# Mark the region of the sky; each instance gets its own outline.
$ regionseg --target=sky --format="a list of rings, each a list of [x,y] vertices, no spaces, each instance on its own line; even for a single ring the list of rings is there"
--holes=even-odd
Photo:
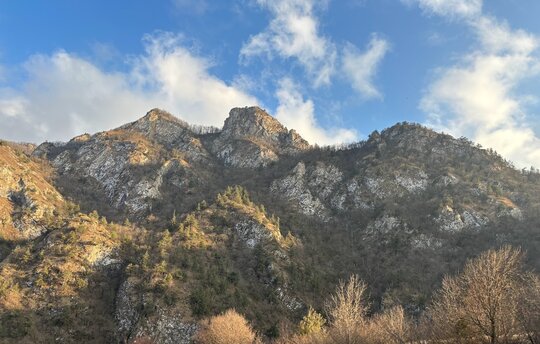
[[[540,166],[540,0],[162,0],[24,1],[0,0],[0,139],[26,142],[65,141],[84,132],[93,133],[113,128],[141,117],[152,108],[162,108],[191,123],[221,127],[231,108],[258,104],[289,128],[294,128],[310,142],[321,145],[347,143],[364,139],[374,130],[381,130],[401,121],[416,122],[458,137],[465,136],[485,147],[493,148],[518,167]]]

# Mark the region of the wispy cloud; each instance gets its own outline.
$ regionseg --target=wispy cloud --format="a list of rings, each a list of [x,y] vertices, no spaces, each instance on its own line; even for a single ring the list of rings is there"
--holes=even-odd
[[[345,47],[343,55],[343,63],[342,67],[345,75],[350,81],[354,89],[365,99],[382,97],[381,93],[374,84],[374,78],[378,70],[379,65],[386,54],[389,50],[389,43],[384,39],[374,35],[371,39],[366,50],[361,52],[357,48],[350,44]]]
[[[343,49],[330,38],[325,36],[321,32],[317,11],[321,11],[328,6],[328,0],[254,0],[258,5],[272,13],[272,19],[264,31],[252,36],[243,46],[240,52],[241,61],[249,61],[255,57],[262,57],[271,60],[277,57],[283,59],[295,59],[304,69],[313,86],[330,85],[334,76],[340,72],[346,72],[346,79],[350,81],[353,88],[365,99],[382,98],[382,95],[372,83],[379,65],[389,48],[389,42],[374,34],[366,50],[362,52],[352,44],[347,42]]]
[[[280,82],[276,94],[279,104],[276,113],[276,118],[289,128],[293,128],[298,131],[301,135],[311,143],[315,143],[325,145],[352,142],[358,139],[357,131],[343,128],[324,128],[317,122],[315,114],[315,108],[312,101],[304,98],[300,91],[299,87],[291,78],[283,78]]]
[[[468,18],[480,15],[482,11],[483,0],[402,0],[402,2],[409,4],[417,4],[425,13],[454,18]]]
[[[316,86],[329,84],[333,73],[337,55],[336,47],[330,40],[321,35],[319,28],[319,21],[315,13],[315,8],[317,4],[321,5],[322,1],[310,0],[256,0],[257,4],[270,11],[273,17],[269,25],[264,31],[252,36],[242,48],[240,54],[242,59],[249,59],[255,56],[265,56],[270,59],[277,55],[282,58],[294,58],[304,67],[309,76],[313,79]]]
[[[168,33],[145,36],[144,42],[146,50],[145,54],[134,57],[127,72],[104,71],[86,59],[64,51],[59,51],[51,55],[35,55],[25,62],[26,80],[20,88],[0,89],[0,137],[13,140],[27,140],[38,142],[45,140],[65,140],[83,132],[93,132],[107,129],[135,119],[151,108],[160,107],[168,110],[193,123],[221,126],[229,109],[236,106],[257,104],[256,98],[233,86],[229,85],[210,73],[211,62],[195,54],[183,45],[181,37]]]
[[[520,94],[520,87],[525,80],[539,74],[538,37],[524,31],[512,29],[508,24],[482,13],[482,1],[450,1],[455,7],[444,7],[443,2],[432,0],[417,0],[424,9],[440,15],[461,15],[462,22],[468,26],[477,39],[478,44],[455,64],[438,70],[434,79],[427,89],[421,101],[420,107],[428,114],[430,124],[460,136],[467,136],[485,146],[493,148],[519,166],[540,165],[540,138],[531,128],[527,114],[527,106],[534,97],[526,94]]]

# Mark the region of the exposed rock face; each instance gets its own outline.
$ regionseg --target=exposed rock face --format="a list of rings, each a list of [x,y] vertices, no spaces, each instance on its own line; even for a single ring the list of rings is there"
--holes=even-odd
[[[46,171],[36,162],[30,159],[22,153],[16,152],[13,148],[6,146],[0,146],[0,237],[6,240],[33,239],[38,237],[47,231],[47,222],[53,218],[55,210],[63,206],[64,202],[63,198],[50,183],[46,175],[51,173]]]
[[[245,108],[235,108],[230,111],[229,116],[226,120],[222,131],[220,137],[226,139],[253,139],[258,140],[286,154],[296,153],[309,148],[309,144],[293,130],[288,130],[282,124],[259,107],[249,107]]]
[[[135,290],[135,286],[129,280],[125,280],[120,286],[117,292],[116,297],[115,317],[117,324],[117,331],[120,338],[128,339],[131,336],[140,317],[138,309],[140,303],[139,298]]]
[[[212,149],[217,156],[223,160],[225,164],[237,167],[247,167],[251,168],[261,166],[265,166],[274,161],[278,160],[280,155],[289,155],[296,154],[309,148],[309,144],[303,139],[293,130],[288,130],[274,118],[258,107],[251,107],[247,108],[236,108],[232,109],[218,138],[213,142]]]
[[[189,344],[193,343],[193,338],[198,328],[197,324],[191,323],[186,323],[180,315],[173,314],[171,315],[163,310],[158,310],[157,313],[156,319],[148,320],[138,329],[134,338],[151,338],[154,342],[162,344]]]
[[[432,236],[425,234],[422,233],[414,237],[411,242],[411,246],[418,249],[437,249],[441,248],[443,244],[441,240]]]
[[[240,240],[245,243],[246,246],[252,249],[258,244],[262,242],[267,241],[272,239],[272,233],[266,228],[260,224],[252,220],[247,220],[235,224],[234,230],[237,234]]]
[[[384,215],[383,217],[378,218],[373,222],[368,225],[367,230],[368,233],[387,234],[391,233],[397,229],[402,226],[400,219],[388,215]]]
[[[116,303],[115,317],[117,324],[117,332],[120,338],[131,341],[135,341],[139,338],[151,338],[153,342],[165,344],[188,344],[192,343],[192,339],[197,330],[198,326],[194,323],[185,321],[185,317],[183,317],[179,314],[171,313],[166,310],[159,308],[153,312],[155,313],[151,318],[146,318],[140,314],[139,310],[145,301],[144,295],[140,295],[135,288],[134,284],[128,279],[123,282],[120,287],[117,294]]]
[[[412,174],[414,175],[399,174],[395,177],[398,184],[409,192],[419,192],[425,190],[427,186],[428,182],[428,177],[426,173],[422,171],[417,171],[419,172]]]
[[[48,158],[62,178],[67,177],[77,179],[85,178],[90,183],[96,183],[106,197],[108,202],[113,208],[124,211],[135,217],[141,217],[149,213],[153,200],[158,200],[164,197],[161,190],[164,184],[174,184],[177,188],[185,190],[190,181],[179,180],[179,176],[191,175],[191,182],[198,177],[188,171],[193,164],[213,165],[213,158],[204,147],[201,141],[186,123],[161,110],[154,109],[138,120],[111,131],[99,133],[92,136],[85,135],[76,138],[65,144],[44,143],[35,150],[34,155]]]
[[[320,199],[313,195],[309,187],[310,184],[317,186],[317,178],[312,179],[306,176],[306,167],[303,162],[299,162],[293,170],[291,174],[280,180],[274,181],[270,189],[275,193],[284,197],[298,204],[298,211],[306,215],[315,215],[324,218],[325,214],[325,208]],[[322,170],[318,170],[318,178],[327,179],[328,175],[321,176]]]
[[[303,303],[296,298],[289,295],[286,289],[287,288],[279,287],[276,290],[277,298],[284,304],[286,308],[292,311],[295,311],[304,308],[305,306]]]
[[[421,198],[430,191],[445,194],[450,190],[464,188],[476,200],[489,198],[488,186],[483,182],[473,187],[465,187],[461,176],[448,172],[441,175],[429,174],[430,165],[445,165],[452,159],[471,159],[486,163],[492,171],[502,167],[499,160],[491,159],[465,139],[457,140],[416,125],[402,124],[371,135],[368,141],[350,150],[363,152],[354,159],[353,170],[345,170],[339,165],[325,160],[305,162],[300,159],[312,148],[293,130],[289,130],[259,107],[232,108],[222,130],[214,130],[207,133],[194,132],[191,126],[162,110],[154,109],[138,120],[111,131],[91,136],[87,134],[75,138],[66,144],[44,144],[35,150],[35,154],[49,158],[61,176],[82,177],[96,181],[113,207],[140,218],[152,212],[152,203],[173,197],[173,193],[183,195],[198,192],[192,185],[203,185],[220,178],[221,163],[232,168],[260,168],[279,161],[283,156],[298,157],[298,162],[288,173],[277,173],[270,183],[270,192],[288,201],[302,214],[327,222],[334,212],[362,211],[370,213],[378,206],[406,198]],[[524,216],[518,206],[511,205],[496,211],[496,201],[490,201],[490,211],[486,213],[465,208],[458,211],[443,209],[436,215],[426,213],[422,215],[426,221],[433,221],[444,232],[459,232],[466,228],[479,228],[489,223],[490,218],[507,216],[521,220]],[[240,228],[250,246],[259,239],[256,234]],[[399,160],[409,156],[424,164],[409,164]],[[17,194],[11,193],[16,200]]]
[[[498,214],[498,217],[502,217],[507,216],[520,220],[522,220],[525,218],[524,217],[522,212],[520,208],[514,207],[512,208],[507,208],[502,211]]]
[[[200,140],[187,123],[160,109],[153,109],[140,119],[136,121],[118,128],[127,131],[140,133],[146,138],[153,142],[157,143],[168,149],[175,149],[181,151],[190,159],[203,161],[208,159],[209,155]]]
[[[460,214],[450,207],[444,207],[436,221],[440,226],[440,229],[444,231],[455,232],[460,231],[464,229],[472,229],[481,227],[486,225],[489,221],[487,218],[480,215],[474,211],[465,211]]]

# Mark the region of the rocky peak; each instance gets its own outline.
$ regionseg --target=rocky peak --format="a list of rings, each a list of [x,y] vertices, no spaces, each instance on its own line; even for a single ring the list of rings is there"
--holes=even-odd
[[[137,121],[138,122],[152,122],[163,121],[177,123],[187,126],[187,123],[179,119],[173,115],[166,111],[162,110],[158,108],[154,108],[147,112],[148,113]]]
[[[155,108],[149,111],[146,115],[134,122],[125,125],[119,128],[122,129],[139,131],[143,133],[150,134],[154,133],[160,129],[165,129],[173,127],[173,128],[182,130],[183,129],[188,129],[189,125],[185,122],[177,118],[171,114],[163,110]]]
[[[389,154],[407,155],[410,159],[411,154],[414,154],[424,162],[432,164],[436,161],[439,163],[452,164],[458,161],[465,159],[472,161],[477,165],[488,166],[493,170],[512,168],[507,162],[495,152],[488,149],[484,149],[479,145],[464,137],[456,138],[449,134],[437,132],[420,124],[414,123],[403,122],[394,125],[380,132],[375,131],[369,137],[367,145],[377,149],[380,153]]]
[[[190,142],[194,135],[191,131],[188,123],[163,110],[155,108],[149,111],[145,116],[134,122],[122,126],[118,129],[123,130],[137,132],[142,134],[151,140],[170,147],[181,142]]]
[[[272,161],[278,160],[281,154],[292,155],[309,148],[309,143],[293,130],[289,130],[276,119],[259,107],[246,107],[242,108],[234,108],[230,111],[229,116],[225,121],[223,129],[213,144],[212,151],[227,164],[240,167],[254,167],[263,166]]]
[[[404,138],[413,137],[420,137],[433,138],[441,135],[431,129],[430,129],[419,124],[415,123],[401,122],[403,123],[398,123],[382,131],[381,137],[386,140],[399,140]]]
[[[229,116],[225,121],[223,129],[223,134],[227,136],[238,138],[255,137],[270,137],[282,133],[288,133],[287,129],[277,120],[262,109],[258,107],[245,107],[243,108],[234,108],[230,111]]]
[[[264,110],[259,107],[255,107],[234,108],[230,111],[229,116],[225,121],[221,136],[236,139],[253,139],[263,141],[270,144],[289,145],[297,149],[305,149],[309,147],[309,143],[305,140],[294,130],[289,130],[276,119],[270,115]]]

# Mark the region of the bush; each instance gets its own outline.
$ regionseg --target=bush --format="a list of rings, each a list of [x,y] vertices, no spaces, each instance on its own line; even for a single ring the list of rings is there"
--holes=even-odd
[[[303,335],[307,335],[309,334],[321,332],[325,323],[324,318],[312,308],[310,307],[307,313],[302,320],[299,325],[299,333]]]
[[[207,323],[203,325],[196,338],[196,343],[207,344],[229,344],[233,343],[238,344],[254,344],[257,340],[255,333],[245,318],[234,310],[228,310],[223,314],[210,318]]]
[[[12,311],[2,315],[0,318],[0,338],[21,338],[27,335],[29,330],[31,326],[30,319],[19,311]]]
[[[208,315],[212,307],[214,298],[214,294],[212,290],[208,288],[198,288],[191,293],[190,298],[190,304],[193,315],[197,316],[201,316]]]

